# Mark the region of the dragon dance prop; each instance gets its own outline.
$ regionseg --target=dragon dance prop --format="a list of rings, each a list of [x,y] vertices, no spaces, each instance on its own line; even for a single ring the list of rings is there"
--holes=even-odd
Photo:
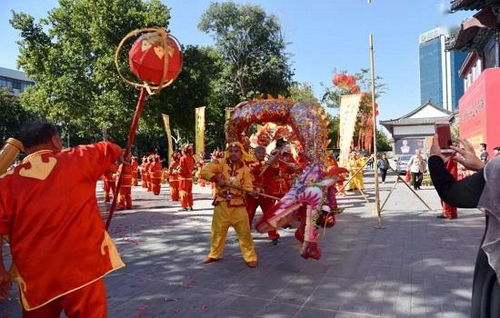
[[[166,32],[165,28],[155,27],[136,30],[132,31],[124,37],[118,46],[115,52],[115,64],[121,78],[128,84],[140,90],[136,108],[130,128],[126,146],[123,157],[128,158],[131,152],[131,147],[134,142],[139,119],[143,109],[145,101],[149,95],[157,94],[164,88],[171,84],[178,76],[182,68],[182,53],[180,45],[176,38]],[[135,82],[127,78],[120,70],[119,59],[122,47],[129,39],[139,36],[134,42],[128,53],[128,59],[130,71],[141,81]],[[106,224],[106,229],[108,229],[116,206],[117,196],[114,196],[110,207]],[[122,182],[122,178],[123,164],[119,168],[119,176],[116,185],[116,189],[119,189]]]
[[[0,176],[4,174],[12,163],[14,162],[20,152],[23,151],[23,144],[19,140],[12,138],[8,138],[4,145],[0,150]]]
[[[294,102],[292,99],[275,98],[241,102],[233,110],[226,127],[226,142],[241,142],[246,136],[251,125],[256,124],[262,125],[271,122],[281,126],[290,126],[299,145],[298,154],[307,160],[307,168],[296,178],[292,187],[272,208],[272,213],[262,218],[257,226],[258,232],[266,232],[288,223],[288,218],[298,211],[305,220],[305,226],[300,238],[302,242],[301,257],[319,259],[321,255],[321,251],[318,245],[319,227],[331,227],[335,223],[332,211],[337,210],[334,184],[336,180],[335,177],[330,178],[325,173],[325,165],[327,153],[326,149],[329,142],[327,134],[327,128],[328,122],[321,106],[311,102]]]

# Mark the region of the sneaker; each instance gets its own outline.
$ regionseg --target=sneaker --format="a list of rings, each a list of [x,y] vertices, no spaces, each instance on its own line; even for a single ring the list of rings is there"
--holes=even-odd
[[[253,268],[257,267],[258,263],[257,261],[251,261],[246,263],[248,267]]]
[[[211,258],[212,257],[208,257],[204,259],[203,262],[205,264],[207,264],[218,261],[221,259]]]

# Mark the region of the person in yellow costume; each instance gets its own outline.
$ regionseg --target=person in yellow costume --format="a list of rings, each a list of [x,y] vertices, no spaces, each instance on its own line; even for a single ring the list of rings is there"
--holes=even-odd
[[[246,192],[253,192],[252,175],[250,169],[245,165],[243,156],[248,156],[240,143],[236,142],[228,144],[225,154],[225,159],[214,162],[204,166],[200,173],[201,177],[216,184],[216,193],[214,203],[214,210],[211,229],[211,240],[210,253],[203,263],[209,263],[217,261],[221,259],[225,245],[227,232],[230,225],[233,227],[237,235],[239,241],[241,252],[246,263],[249,267],[253,268],[257,266],[257,258],[251,233],[246,206],[245,198]],[[247,191],[236,189],[235,187],[247,190]]]
[[[350,155],[347,167],[349,171],[351,177],[364,165],[364,161],[363,160],[358,153],[353,152]],[[364,190],[363,173],[363,171],[361,171],[355,176],[353,177],[349,183],[348,187],[348,191],[356,190]]]

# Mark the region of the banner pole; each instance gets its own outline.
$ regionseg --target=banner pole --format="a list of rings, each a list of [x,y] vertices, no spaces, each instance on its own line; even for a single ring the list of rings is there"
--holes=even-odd
[[[371,66],[371,86],[372,108],[372,117],[373,141],[374,145],[373,150],[374,165],[375,191],[375,211],[377,216],[378,222],[378,226],[382,227],[381,213],[380,204],[380,191],[379,186],[378,171],[377,138],[377,120],[375,96],[375,68],[374,53],[373,36],[371,33],[369,36],[370,64]]]

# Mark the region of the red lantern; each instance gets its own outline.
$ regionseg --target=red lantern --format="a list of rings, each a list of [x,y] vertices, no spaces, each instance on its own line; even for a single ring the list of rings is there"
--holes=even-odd
[[[182,55],[180,46],[174,37],[161,30],[161,31],[150,32],[142,35],[134,42],[129,52],[129,63],[131,71],[140,79],[145,82],[152,84],[159,85],[172,82],[180,73],[182,66]]]

